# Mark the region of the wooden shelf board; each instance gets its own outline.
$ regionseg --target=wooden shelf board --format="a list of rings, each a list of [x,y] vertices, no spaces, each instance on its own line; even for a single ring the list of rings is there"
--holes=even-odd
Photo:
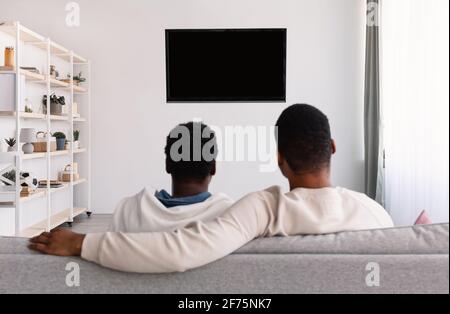
[[[44,158],[46,157],[46,153],[45,152],[43,153],[38,153],[26,154],[22,154],[22,159],[25,160],[35,159]],[[66,150],[61,150],[63,151],[58,151],[52,152],[49,154],[53,157],[58,156],[68,155],[70,151]]]
[[[47,115],[46,114],[38,113],[34,113],[20,112],[20,117],[23,119],[28,119],[41,120],[46,121],[47,117]],[[50,115],[50,120],[55,121],[69,121],[69,117],[66,115]],[[1,112],[0,113],[0,118],[12,118],[16,116],[15,112],[11,111],[3,111]],[[74,117],[73,120],[75,122],[85,122],[88,120],[87,119],[79,117]]]
[[[55,87],[66,88],[70,87],[70,84],[53,78],[50,78],[50,83],[52,87]]]
[[[73,87],[74,93],[82,94],[87,93],[88,90],[85,88],[81,86],[74,85]]]
[[[22,197],[21,198],[21,202],[23,203],[31,201],[37,199],[42,198],[47,196],[47,189],[45,188],[39,188],[32,194],[28,196]],[[51,194],[57,193],[66,190],[70,185],[70,183],[63,183],[63,186],[58,188],[52,188],[50,191]],[[75,186],[80,185],[87,182],[87,180],[88,179],[82,178],[73,182],[72,181],[72,186]],[[11,199],[15,199],[15,196],[11,197],[11,195],[15,195],[15,191],[11,191],[13,192],[7,192],[9,193],[4,192],[1,194],[8,194],[10,200]],[[14,204],[11,205],[14,206]]]
[[[42,120],[46,118],[46,115],[37,113],[34,113],[20,112],[19,115],[21,118],[26,119],[42,119]],[[15,116],[15,112],[12,112],[13,116]]]
[[[47,194],[45,189],[38,189],[36,192],[30,195],[25,197],[21,197],[21,202],[28,202],[32,200],[41,198],[46,196]]]
[[[35,73],[27,70],[21,69],[20,71],[21,75],[24,75],[26,80],[31,81],[41,82],[45,83],[46,79],[46,76],[42,74]]]
[[[69,150],[63,150],[59,151],[52,152],[49,154],[53,157],[54,156],[62,156],[67,155],[69,154]]]
[[[36,199],[44,197],[47,195],[47,189],[45,188],[38,188],[37,191],[29,196],[23,197],[21,197],[21,202],[27,202]],[[69,184],[65,183],[63,183],[63,186],[58,188],[52,188],[50,191],[51,194],[57,193],[66,190],[69,186]]]
[[[70,56],[70,51],[62,46],[52,41],[51,40],[50,47],[51,54],[59,57],[63,57]]]
[[[75,65],[82,65],[87,63],[88,61],[88,60],[81,56],[75,53],[73,55],[74,58],[73,59]]]
[[[80,179],[73,182],[72,185],[75,186],[82,184],[87,182],[87,179],[83,178],[80,178]]]
[[[50,120],[57,121],[68,121],[69,119],[69,117],[67,116],[62,115],[62,116],[55,115],[51,115],[50,118]]]
[[[74,150],[74,154],[78,154],[86,152],[88,150],[85,148],[82,148]]]
[[[20,71],[21,75],[24,75],[26,80],[30,82],[32,82],[40,84],[47,84],[47,76],[42,74],[35,73],[27,70],[21,69]],[[62,88],[70,89],[71,84],[51,77],[50,79],[50,83],[51,87]],[[82,87],[74,85],[74,92],[81,93],[86,93],[86,89]],[[0,71],[0,74],[13,74],[16,72],[12,71]]]
[[[31,154],[22,154],[22,160],[29,160],[34,159],[45,158],[46,154],[47,153],[35,153]]]
[[[20,36],[22,41],[26,43],[45,43],[45,37],[21,25],[20,26]],[[1,31],[9,35],[14,36],[16,35],[16,22],[12,21],[8,21],[10,22],[6,22],[2,25],[0,25],[0,31]]]
[[[15,116],[15,112],[9,111],[0,111],[0,117],[13,117]]]
[[[36,82],[41,83],[45,83],[46,80],[46,76],[42,74],[35,73],[27,70],[21,69],[20,72],[21,75],[25,76],[25,79],[28,81]],[[15,74],[15,71],[0,71],[0,74]]]
[[[44,220],[21,231],[20,235],[21,237],[30,238],[38,235],[43,232],[45,232],[47,224],[47,220]],[[53,229],[69,221],[70,217],[70,209],[67,209],[51,216],[50,219],[50,229]],[[73,209],[74,217],[78,216],[89,211],[85,208],[80,208],[78,207]]]
[[[37,159],[46,157],[46,153],[45,152],[43,153],[38,153],[26,154],[22,154],[22,159],[25,160]],[[50,152],[51,157],[62,156],[69,155],[71,151],[67,150],[64,150],[60,151]],[[74,154],[78,154],[86,152],[87,150],[86,148],[82,148],[80,149],[76,149],[74,150]]]

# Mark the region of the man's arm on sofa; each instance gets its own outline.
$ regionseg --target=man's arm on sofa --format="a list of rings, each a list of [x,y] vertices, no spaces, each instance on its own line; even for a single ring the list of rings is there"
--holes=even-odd
[[[181,272],[210,263],[226,256],[257,237],[263,234],[268,224],[270,211],[268,209],[270,205],[262,193],[254,193],[237,202],[225,215],[207,223],[197,222],[185,228],[171,232],[143,233],[134,234],[128,233],[115,233],[93,234],[87,235],[84,240],[81,254],[83,258],[109,268],[124,271],[142,273],[156,273]]]
[[[157,273],[180,272],[210,263],[226,256],[255,238],[263,235],[273,217],[272,211],[276,205],[275,198],[268,192],[259,192],[248,195],[236,203],[221,217],[207,223],[199,222],[173,232],[149,233],[111,233],[79,235],[66,231],[58,231],[51,234],[44,234],[31,240],[30,248],[47,254],[68,256],[69,255],[81,255],[85,259],[116,270],[141,273]]]

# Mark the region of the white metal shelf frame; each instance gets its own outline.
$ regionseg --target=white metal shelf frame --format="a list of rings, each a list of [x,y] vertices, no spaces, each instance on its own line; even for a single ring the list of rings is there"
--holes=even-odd
[[[88,72],[87,91],[82,88],[75,87],[73,80],[69,82],[70,99],[68,119],[70,127],[68,139],[73,141],[74,123],[78,121],[73,116],[73,104],[75,100],[74,94],[83,94],[87,95],[87,133],[87,178],[83,178],[76,185],[74,181],[73,166],[71,172],[71,182],[68,186],[70,190],[70,207],[54,214],[52,207],[52,191],[48,183],[46,189],[46,216],[45,231],[50,231],[54,226],[55,216],[59,216],[58,221],[61,221],[61,215],[67,214],[64,222],[72,223],[75,216],[79,215],[87,211],[92,213],[91,202],[91,101],[91,65],[89,61],[61,46],[21,25],[20,22],[9,22],[0,25],[0,31],[12,35],[15,39],[16,54],[15,55],[15,62],[16,66],[14,72],[16,76],[15,85],[15,122],[16,126],[15,135],[18,140],[20,137],[21,123],[23,118],[20,113],[21,98],[23,87],[20,78],[21,74],[22,52],[23,45],[28,44],[34,45],[46,51],[46,74],[50,73],[50,68],[53,56],[61,58],[70,63],[70,74],[73,79],[74,65],[86,65]],[[20,175],[24,158],[18,142],[14,156],[16,171],[16,180],[14,208],[15,208],[15,235],[19,236],[36,234],[43,230],[34,226],[23,228],[22,221]],[[75,213],[74,198],[75,191],[73,187],[82,183],[87,184],[87,209],[77,208]],[[44,75],[45,80],[47,99],[47,112],[45,117],[47,132],[51,133],[52,121],[55,118],[51,115],[50,106],[50,97],[53,83],[50,75]],[[47,152],[45,152],[47,180],[51,178],[52,154],[50,151],[50,137],[47,137]],[[79,150],[75,151],[72,144],[69,153],[71,165],[75,161],[74,154],[83,152],[86,150]],[[42,227],[42,221],[38,224]]]

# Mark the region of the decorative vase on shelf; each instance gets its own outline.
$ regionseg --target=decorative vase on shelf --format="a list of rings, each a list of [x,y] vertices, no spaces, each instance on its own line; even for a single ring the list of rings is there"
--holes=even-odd
[[[14,145],[14,147],[8,146],[7,152],[14,152],[16,149]]]
[[[67,138],[65,134],[61,132],[55,132],[52,136],[56,138],[56,142],[57,150],[60,151],[65,149],[66,142]]]
[[[56,139],[57,145],[57,150],[60,151],[65,149],[65,147],[66,139],[62,138],[58,138]]]
[[[22,147],[24,154],[32,154],[34,151],[34,147],[33,143],[36,139],[36,130],[33,128],[24,128],[21,130],[20,139],[21,143],[25,143]]]
[[[15,55],[14,48],[12,47],[6,47],[5,50],[4,56],[5,60],[4,61],[5,67],[12,67],[12,69],[15,65]]]

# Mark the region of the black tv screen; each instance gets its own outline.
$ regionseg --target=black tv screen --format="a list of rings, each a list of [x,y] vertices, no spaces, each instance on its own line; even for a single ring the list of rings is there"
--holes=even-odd
[[[287,29],[219,29],[209,30],[198,29],[194,30],[166,30],[166,58],[167,102],[284,102],[286,98],[286,51]]]

